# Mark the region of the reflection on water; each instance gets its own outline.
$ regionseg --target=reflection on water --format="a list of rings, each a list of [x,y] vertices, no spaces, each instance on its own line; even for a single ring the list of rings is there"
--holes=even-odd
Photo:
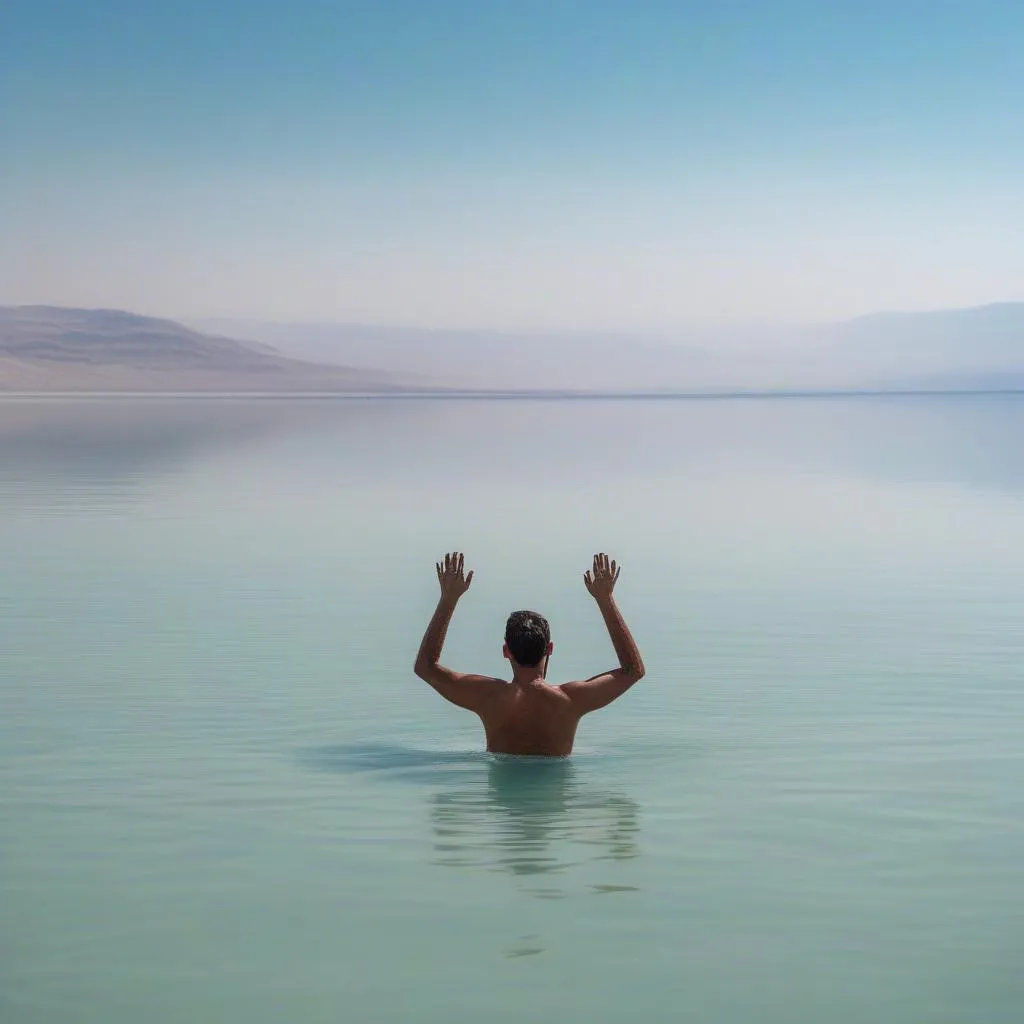
[[[629,400],[630,430],[622,430],[619,415],[609,416],[609,401],[533,402],[223,398],[22,398],[0,396],[0,485],[7,474],[84,477],[107,482],[143,477],[213,452],[291,436],[313,473],[338,472],[339,465],[364,484],[391,479],[435,482],[438,470],[448,471],[448,453],[455,449],[472,475],[562,472],[573,464],[580,475],[602,468],[612,454],[627,472],[693,471],[706,466],[770,472],[836,472],[887,480],[945,482],[1015,494],[1024,492],[1024,448],[1010,442],[1024,431],[1024,395],[932,395],[714,400]],[[545,461],[534,458],[538,446],[548,452]]]
[[[0,399],[0,475],[17,472],[75,479],[84,474],[91,480],[109,482],[148,476],[222,447],[239,445],[311,422],[314,418],[333,414],[336,408],[325,403],[244,399],[124,398],[106,400],[93,398],[68,399],[40,398]]]
[[[465,774],[461,785],[442,789],[433,796],[431,818],[435,836],[436,864],[461,868],[484,868],[523,877],[557,875],[584,863],[603,860],[625,861],[637,856],[638,806],[629,797],[588,784],[572,760],[539,760],[495,757],[488,760],[484,771]],[[536,895],[552,899],[564,894],[560,888],[532,889]],[[626,891],[631,887],[603,884],[591,886],[596,892]]]
[[[628,861],[638,856],[639,808],[627,795],[590,783],[585,769],[572,759],[507,757],[469,751],[432,751],[385,743],[360,743],[310,749],[302,754],[303,763],[320,771],[375,774],[379,778],[427,786],[432,791],[427,803],[434,840],[434,863],[447,867],[505,872],[522,880],[544,883],[543,887],[531,886],[528,891],[539,898],[554,899],[567,895],[563,888],[553,885],[554,877],[604,861]],[[587,885],[588,891],[605,894],[632,891],[636,888],[604,880]]]

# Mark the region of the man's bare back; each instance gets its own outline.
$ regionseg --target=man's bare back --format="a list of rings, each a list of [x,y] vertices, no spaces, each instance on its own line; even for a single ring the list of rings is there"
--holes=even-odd
[[[483,723],[489,752],[522,755],[567,756],[572,750],[577,726],[583,715],[612,703],[645,674],[640,654],[612,595],[621,569],[603,553],[594,556],[593,569],[584,574],[585,585],[601,611],[620,665],[588,679],[552,686],[545,679],[548,659],[553,650],[547,621],[536,613],[524,611],[509,615],[503,652],[514,670],[512,682],[490,677],[458,673],[439,664],[446,632],[459,600],[469,588],[474,572],[464,573],[464,556],[456,551],[435,565],[442,594],[417,654],[414,671],[446,699],[477,714]]]

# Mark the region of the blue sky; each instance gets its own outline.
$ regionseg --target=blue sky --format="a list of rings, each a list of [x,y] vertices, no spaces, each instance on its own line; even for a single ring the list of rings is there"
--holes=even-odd
[[[164,315],[326,319],[457,326],[671,329],[693,323],[786,322],[839,317],[881,309],[964,305],[1024,297],[1024,3],[955,0],[826,3],[737,0],[613,3],[561,0],[239,3],[7,0],[0,14],[0,300],[125,307]]]

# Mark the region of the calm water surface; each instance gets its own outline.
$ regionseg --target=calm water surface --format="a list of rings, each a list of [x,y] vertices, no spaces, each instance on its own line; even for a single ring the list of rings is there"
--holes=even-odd
[[[1024,399],[956,397],[769,401],[0,401],[0,1019],[5,1023],[376,1022],[843,1022],[1020,1024],[1024,1009]],[[411,676],[410,663],[435,599],[434,558],[461,547],[477,577],[451,629],[446,661],[461,669],[500,673],[503,616],[514,607],[536,607],[553,621],[556,681],[608,668],[614,657],[580,577],[595,549],[611,551],[624,565],[620,601],[644,651],[649,676],[619,704],[583,723],[575,756],[559,763],[485,757],[478,725]]]

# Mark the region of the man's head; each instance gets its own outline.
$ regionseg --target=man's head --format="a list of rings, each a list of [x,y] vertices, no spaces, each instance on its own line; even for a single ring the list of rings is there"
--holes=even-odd
[[[504,654],[517,665],[523,667],[536,667],[553,649],[550,639],[550,627],[548,621],[536,612],[524,610],[513,612],[507,619],[505,634]]]

